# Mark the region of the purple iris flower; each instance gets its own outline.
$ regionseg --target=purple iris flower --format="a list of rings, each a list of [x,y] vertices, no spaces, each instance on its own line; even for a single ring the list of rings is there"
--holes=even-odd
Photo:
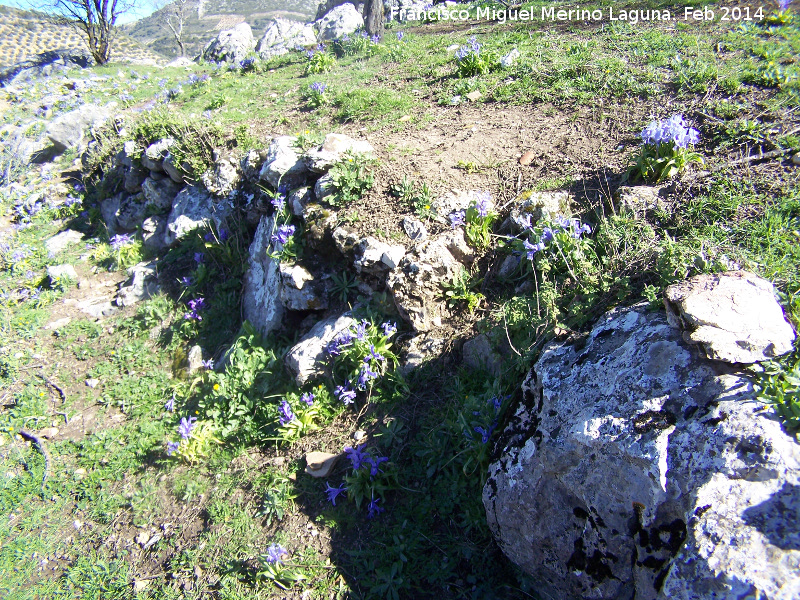
[[[178,449],[180,445],[179,442],[175,442],[171,441],[167,443],[167,455],[170,456]]]
[[[306,404],[309,406],[312,406],[314,402],[315,397],[314,394],[309,392],[302,395],[300,399]]]
[[[194,252],[194,261],[198,264],[203,264],[204,260],[204,253],[200,252],[196,252],[195,254]]]
[[[358,324],[356,325],[355,334],[356,339],[360,341],[364,340],[366,335],[367,329],[369,326],[369,321],[363,320]]]
[[[277,234],[273,235],[271,239],[273,243],[285,245],[294,233],[296,228],[292,225],[281,225],[278,229]]]
[[[365,460],[366,464],[370,467],[370,477],[376,477],[379,472],[383,472],[379,467],[380,464],[388,461],[388,457],[380,457],[374,458],[368,455]]]
[[[396,324],[387,321],[381,325],[382,329],[383,329],[384,335],[387,338],[391,337],[397,330]]]
[[[368,516],[367,514],[368,519],[372,519],[380,513],[385,511],[385,508],[379,507],[377,503],[379,502],[380,498],[374,498],[374,496],[368,506]]]
[[[527,253],[527,258],[532,261],[533,261],[535,254],[539,251],[544,249],[545,245],[541,242],[534,245],[529,243],[528,240],[524,240],[523,244]]]
[[[353,470],[358,470],[362,465],[367,463],[368,455],[362,450],[363,444],[362,446],[350,447],[345,447],[344,450],[351,463]]]
[[[276,212],[280,213],[284,210],[286,202],[286,197],[280,194],[276,196],[271,200],[271,205],[274,207]],[[286,242],[281,242],[284,243]]]
[[[117,251],[126,246],[133,244],[134,240],[132,234],[118,234],[111,238],[110,243],[113,250]]]
[[[452,213],[448,216],[452,228],[456,229],[461,226],[465,226],[465,214],[463,210],[461,211],[456,211]]]
[[[328,499],[332,504],[333,506],[337,505],[335,503],[336,499],[339,495],[346,494],[347,489],[343,483],[338,487],[331,487],[327,481],[325,493],[326,492]]]
[[[368,364],[362,365],[362,370],[359,376],[357,383],[358,388],[362,390],[366,389],[370,382],[378,377],[378,373],[374,372],[369,368]]]
[[[344,386],[336,386],[334,393],[340,401],[342,401],[346,405],[353,403],[356,397],[356,392],[349,388],[349,383]]]
[[[181,421],[178,427],[178,432],[184,440],[189,438],[197,420],[196,417],[189,417],[188,420],[185,416]]]
[[[473,192],[476,198],[475,207],[480,217],[485,217],[488,215],[490,208],[491,197],[489,192]]]
[[[264,557],[265,561],[269,564],[282,564],[282,557],[288,553],[284,548],[277,544],[273,544],[268,547],[266,555]]]
[[[289,403],[284,399],[280,407],[280,411],[279,420],[281,425],[286,425],[296,419],[296,417],[293,412]]]
[[[165,404],[164,406],[165,410],[169,411],[170,412],[174,412],[175,408],[175,399],[174,394]]]
[[[368,362],[373,359],[383,362],[386,359],[376,351],[374,344],[370,344],[370,351],[368,355],[364,358],[364,362]]]

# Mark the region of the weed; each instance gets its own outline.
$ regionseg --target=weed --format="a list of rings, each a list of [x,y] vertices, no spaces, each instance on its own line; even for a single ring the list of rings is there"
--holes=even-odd
[[[800,353],[796,348],[792,353],[776,361],[769,361],[761,364],[758,370],[754,370],[754,380],[757,397],[764,402],[770,404],[788,431],[797,436],[800,432]]]
[[[450,308],[456,308],[462,303],[466,303],[469,311],[472,312],[479,306],[484,297],[480,292],[475,291],[480,284],[481,280],[470,275],[463,266],[454,275],[450,282],[442,282],[441,285],[444,290],[444,296]]]
[[[403,202],[408,204],[419,218],[432,219],[436,217],[436,212],[433,208],[433,192],[425,182],[419,187],[416,183],[404,176],[402,180],[391,185],[389,191]]]
[[[308,58],[305,68],[305,75],[320,74],[326,73],[334,68],[337,62],[335,56],[326,52],[324,51],[309,51]]]
[[[348,298],[357,291],[358,287],[357,279],[355,275],[349,275],[345,270],[339,274],[335,273],[331,275],[332,286],[331,290],[334,295],[338,297],[341,302],[347,302]]]
[[[328,198],[328,202],[335,207],[342,206],[362,197],[365,192],[371,189],[374,183],[374,176],[373,171],[376,161],[366,155],[360,154],[353,154],[348,152],[343,155],[342,159],[331,168],[330,172],[335,192]]]
[[[494,52],[490,51],[482,50],[481,44],[478,43],[476,37],[472,36],[467,41],[467,45],[460,47],[455,54],[455,58],[459,77],[472,77],[478,75],[484,75],[499,68],[500,62],[498,57]]]

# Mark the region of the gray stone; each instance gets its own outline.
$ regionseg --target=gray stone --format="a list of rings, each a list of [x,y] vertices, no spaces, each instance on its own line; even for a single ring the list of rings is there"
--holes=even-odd
[[[444,242],[447,248],[456,260],[465,264],[471,264],[475,258],[475,252],[472,247],[467,244],[463,229],[460,228],[448,231],[442,234],[441,238]]]
[[[47,127],[46,135],[59,153],[71,148],[80,147],[83,141],[87,130],[102,125],[110,116],[108,110],[92,104],[85,104],[77,109],[58,117]]]
[[[230,29],[221,31],[216,38],[207,44],[202,53],[203,60],[219,62],[223,61],[232,62],[239,62],[246,58],[249,53],[255,49],[256,43],[250,27],[247,23],[243,22]]]
[[[276,189],[282,185],[290,189],[300,187],[306,183],[309,173],[295,146],[296,136],[280,136],[273,139],[268,149],[259,177],[263,181],[267,182]]]
[[[96,296],[85,299],[77,304],[78,308],[83,312],[93,317],[98,319],[112,315],[117,309],[106,296]]]
[[[446,242],[440,238],[419,243],[411,247],[396,269],[389,273],[386,285],[392,295],[396,307],[402,318],[411,324],[415,331],[422,332],[430,330],[441,325],[441,317],[444,313],[445,309],[441,301],[441,282],[450,281],[461,265],[448,250]]]
[[[230,157],[221,157],[216,160],[213,168],[202,175],[202,181],[207,190],[213,194],[219,196],[227,195],[235,189],[241,180],[241,174],[237,161]]]
[[[500,58],[500,63],[502,68],[509,68],[515,64],[516,60],[520,57],[520,53],[515,47],[507,54]]]
[[[800,166],[800,152],[797,153],[792,156],[792,160],[793,164]]]
[[[325,356],[325,348],[338,334],[356,324],[356,320],[348,313],[342,316],[329,318],[317,323],[306,336],[287,353],[285,360],[285,364],[294,378],[297,385],[302,386],[308,382],[324,374]]]
[[[501,226],[501,230],[517,233],[523,230],[529,224],[534,225],[543,219],[551,221],[560,216],[569,216],[572,197],[567,191],[535,192],[528,191],[520,195],[511,207],[509,216]]]
[[[777,357],[791,351],[795,337],[792,327],[786,320],[782,309],[776,300],[776,293],[771,283],[751,273],[742,270],[718,274],[696,276],[686,281],[668,287],[665,293],[665,304],[669,321],[674,326],[685,330],[684,339],[689,343],[698,344],[708,358],[733,363],[752,363]]]
[[[204,369],[203,360],[203,351],[202,347],[198,345],[193,345],[190,349],[187,356],[187,370],[190,375]]]
[[[181,184],[185,183],[184,172],[191,167],[185,162],[178,166],[175,156],[168,152],[164,158],[162,164],[162,168],[172,181],[178,184]]]
[[[187,186],[176,195],[167,223],[164,239],[165,245],[170,246],[191,231],[200,227],[208,227],[213,223],[218,231],[228,216],[231,209],[227,203],[216,203],[208,192],[202,188],[194,186]]]
[[[463,361],[466,366],[472,369],[481,369],[486,371],[495,377],[499,377],[501,375],[503,363],[503,357],[494,347],[487,334],[482,333],[466,341],[463,346],[462,351]]]
[[[329,209],[316,204],[307,205],[303,215],[303,219],[306,225],[306,240],[310,247],[320,250],[324,249],[325,245],[332,240],[332,234],[337,222],[337,213]]]
[[[275,224],[272,216],[262,216],[250,247],[248,262],[248,269],[245,275],[242,305],[244,317],[264,336],[280,327],[284,313],[284,306],[280,299],[281,277],[278,262],[268,256],[267,252],[280,251],[280,243],[271,248],[271,237],[274,233]]]
[[[143,194],[128,196],[126,195],[121,197],[119,207],[114,216],[116,224],[116,228],[127,231],[134,231],[141,223],[145,217],[147,208],[145,199]]]
[[[306,186],[292,190],[287,197],[287,202],[293,215],[300,217],[304,216],[308,204],[313,201],[313,194],[311,188]]]
[[[390,245],[380,241],[375,238],[369,236],[360,240],[353,248],[355,256],[354,266],[357,273],[366,273],[379,274],[395,268],[402,259],[405,254],[405,247],[398,245]]]
[[[127,281],[122,284],[118,292],[116,300],[116,304],[122,307],[131,305],[147,299],[155,295],[160,292],[160,286],[158,282],[157,260],[147,262],[143,262],[131,267],[127,271],[129,277]]]
[[[497,273],[500,278],[506,279],[514,275],[521,262],[522,258],[521,255],[511,254],[504,259]]]
[[[334,165],[342,160],[346,153],[369,155],[374,154],[374,148],[366,140],[357,140],[343,134],[329,133],[325,138],[322,144],[317,148],[311,149],[306,152],[303,159],[307,168],[314,173],[325,173]]]
[[[164,238],[167,224],[167,220],[166,216],[152,216],[145,219],[142,224],[142,235],[144,247],[153,253],[158,253],[166,248]]]
[[[45,247],[49,254],[58,254],[71,244],[79,243],[83,241],[83,234],[74,230],[69,229],[55,235],[47,240],[45,243]]]
[[[162,179],[157,181],[149,176],[142,184],[142,192],[147,202],[147,205],[153,208],[160,213],[164,212],[170,209],[174,201],[182,186],[169,179]]]
[[[259,174],[266,156],[266,151],[260,152],[256,150],[250,150],[244,157],[243,155],[240,165],[240,169],[245,180],[253,184],[257,184],[259,180]]]
[[[176,142],[173,138],[163,138],[148,146],[145,151],[141,154],[140,161],[143,167],[157,173],[165,173],[163,163],[169,152],[169,148]]]
[[[134,166],[136,158],[140,155],[140,150],[135,141],[128,141],[124,142],[123,147],[117,154],[115,158],[115,162],[117,166],[128,168],[128,169]]]
[[[667,321],[665,316],[640,305],[608,312],[579,345],[552,343],[546,346],[522,387],[522,398],[496,444],[501,456],[490,467],[483,495],[489,527],[505,554],[537,581],[539,597],[550,600],[634,598],[648,600],[765,597],[786,600],[800,595],[800,530],[796,516],[800,500],[800,447],[786,434],[768,408],[754,399],[749,380],[727,365],[702,358]]]
[[[147,178],[149,171],[137,165],[136,166],[132,166],[126,169],[123,179],[123,188],[129,193],[134,194],[141,191],[142,185]]]
[[[446,218],[449,214],[459,211],[466,211],[470,205],[475,199],[473,192],[457,190],[450,190],[442,196],[436,198],[432,204],[432,209],[439,215]],[[495,207],[491,204],[492,209]]]
[[[667,207],[661,195],[663,189],[649,186],[623,186],[618,189],[617,194],[619,208],[621,212],[629,212],[635,216],[642,217],[658,209],[662,210]]]
[[[276,18],[269,22],[264,34],[257,44],[255,49],[261,58],[265,60],[288,53],[290,49],[301,47],[312,46],[317,44],[316,34],[312,25],[281,18]]]
[[[314,188],[314,194],[317,202],[327,201],[329,197],[334,195],[337,191],[334,185],[332,176],[330,173],[326,173],[316,181]]]
[[[398,370],[405,376],[421,366],[425,362],[436,358],[441,354],[445,347],[446,343],[444,339],[433,337],[426,334],[421,334],[412,338],[407,345],[403,362]]]
[[[78,276],[73,266],[69,264],[65,264],[63,265],[52,265],[47,267],[47,272],[51,285],[56,283],[58,280],[69,279],[75,282],[78,282]]]
[[[411,217],[404,217],[401,222],[402,227],[409,238],[414,241],[421,241],[427,239],[428,235],[427,229],[426,229],[424,224],[418,219]]]
[[[352,34],[364,26],[364,20],[352,4],[347,3],[334,8],[323,17],[315,22],[314,26],[319,32],[317,37],[320,42],[336,40],[347,34],[348,35]]]
[[[299,311],[328,309],[328,300],[324,289],[308,270],[299,265],[288,265],[281,263],[280,270],[282,284],[280,292],[281,301],[286,309]]]

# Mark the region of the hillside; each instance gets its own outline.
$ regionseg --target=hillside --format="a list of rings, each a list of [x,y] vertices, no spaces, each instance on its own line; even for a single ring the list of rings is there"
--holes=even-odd
[[[301,21],[312,20],[317,10],[317,3],[313,0],[236,0],[228,2],[194,0],[190,5],[189,17],[186,22],[184,32],[184,40],[187,56],[195,56],[202,50],[203,46],[221,30],[230,28],[240,22],[245,21],[252,27],[255,36],[263,32],[269,20],[278,17]],[[149,16],[130,24],[125,25],[122,29],[132,38],[156,52],[171,57],[177,56],[177,47],[165,22],[165,16],[170,8],[165,7]]]
[[[42,15],[37,13],[4,6],[0,6],[0,67],[10,66],[51,50],[78,48],[87,48],[82,35],[72,28],[51,23]],[[132,62],[163,62],[163,57],[152,52],[146,47],[124,34],[120,34],[115,47],[115,58],[120,61],[123,57]]]
[[[641,5],[603,0],[580,7],[600,12],[599,20],[541,20],[542,9],[575,9],[574,3],[532,0],[523,5],[538,17],[525,22],[486,17],[484,3],[470,5],[465,21],[390,23],[382,40],[351,32],[321,46],[227,63],[209,60],[176,67],[115,63],[38,78],[29,72],[0,90],[0,596],[14,600],[86,598],[100,600],[700,600],[711,598],[800,599],[800,340],[800,29],[794,7],[734,23],[718,17],[744,7],[728,0],[707,5],[715,20],[684,18],[684,4],[658,3],[680,17],[631,23],[607,18]]]

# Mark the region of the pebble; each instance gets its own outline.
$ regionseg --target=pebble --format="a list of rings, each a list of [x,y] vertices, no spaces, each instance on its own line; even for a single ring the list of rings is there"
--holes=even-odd
[[[523,166],[527,166],[531,165],[535,158],[535,153],[532,151],[528,151],[523,153],[519,160],[519,164]]]
[[[797,152],[792,158],[793,165],[794,164],[800,166],[800,152]]]
[[[366,432],[363,430],[358,430],[354,432],[353,437],[355,441],[360,441],[366,437]]]
[[[97,387],[100,383],[99,379],[94,378],[90,378],[85,380],[85,384],[89,387],[93,389]]]

